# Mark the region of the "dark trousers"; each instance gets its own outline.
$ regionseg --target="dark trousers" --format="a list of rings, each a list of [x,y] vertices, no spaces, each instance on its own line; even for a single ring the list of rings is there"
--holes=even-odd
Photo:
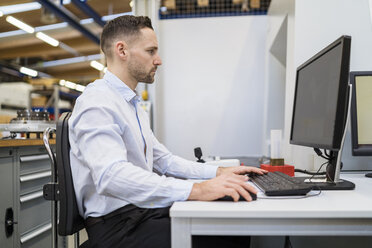
[[[86,222],[86,228],[88,235],[88,243],[91,248],[171,248],[171,233],[169,213],[169,207],[165,208],[149,209],[138,208],[133,205],[128,205],[103,217],[95,218],[89,217]],[[192,236],[192,248],[224,247],[233,248],[249,248],[250,244],[250,237],[234,236]]]

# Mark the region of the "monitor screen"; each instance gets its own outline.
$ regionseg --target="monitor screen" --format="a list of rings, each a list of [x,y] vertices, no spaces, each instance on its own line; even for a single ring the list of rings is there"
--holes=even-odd
[[[322,50],[303,64],[297,68],[296,83],[293,110],[291,134],[290,143],[300,145],[337,151],[340,149],[341,142],[344,131],[347,114],[348,100],[348,81],[351,37],[347,36],[343,36]]]
[[[358,72],[350,72],[350,81],[353,87],[352,101],[351,106],[351,119],[352,141],[352,154],[355,156],[372,156],[372,71],[362,71]]]

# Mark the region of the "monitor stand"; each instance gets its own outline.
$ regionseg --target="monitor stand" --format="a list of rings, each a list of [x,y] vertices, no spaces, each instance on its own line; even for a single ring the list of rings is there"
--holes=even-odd
[[[310,179],[310,177],[300,177],[298,178],[303,179],[305,184],[313,186],[313,190],[351,190],[355,189],[355,184],[351,182],[346,180],[340,179],[340,171],[342,167],[342,163],[338,162],[340,158],[341,160],[340,152],[335,152],[331,151],[331,157],[334,157],[329,162],[326,169],[326,174],[327,180],[324,180],[324,182],[309,182],[305,179]],[[313,180],[317,180],[316,176]]]
[[[364,175],[367,177],[372,178],[372,173],[368,173]]]
[[[341,179],[337,182],[329,182],[331,181],[325,182],[305,182],[311,177],[297,177],[295,178],[303,179],[305,184],[311,186],[312,186],[313,190],[351,190],[355,189],[355,184],[349,181]]]

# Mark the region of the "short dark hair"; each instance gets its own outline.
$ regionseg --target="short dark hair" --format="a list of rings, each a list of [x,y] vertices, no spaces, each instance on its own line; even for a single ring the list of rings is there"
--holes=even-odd
[[[101,49],[106,56],[111,56],[109,49],[114,39],[121,35],[128,36],[134,36],[139,34],[141,29],[146,28],[153,29],[150,18],[146,16],[141,16],[123,15],[125,16],[120,16],[106,23],[103,29],[101,36],[101,41],[100,45]]]

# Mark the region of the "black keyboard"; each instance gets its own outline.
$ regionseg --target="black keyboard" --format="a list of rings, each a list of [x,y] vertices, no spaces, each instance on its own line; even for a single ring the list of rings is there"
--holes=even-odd
[[[280,172],[269,172],[263,175],[256,174],[252,174],[248,175],[251,181],[261,189],[268,196],[283,196],[302,195],[306,195],[312,188],[311,186],[304,184],[303,180],[292,177]]]

